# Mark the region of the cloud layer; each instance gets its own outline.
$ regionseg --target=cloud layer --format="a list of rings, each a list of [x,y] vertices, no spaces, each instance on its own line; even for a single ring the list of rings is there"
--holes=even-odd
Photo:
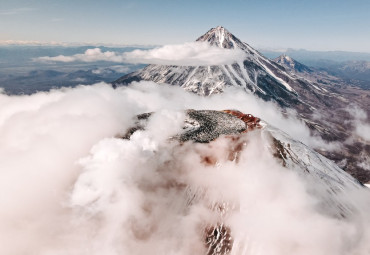
[[[318,254],[368,254],[370,222],[368,215],[369,193],[345,194],[356,204],[359,212],[353,219],[339,220],[319,213],[316,208],[317,200],[307,190],[308,185],[314,185],[303,180],[293,171],[287,171],[272,157],[265,140],[252,132],[245,137],[245,147],[238,162],[228,160],[227,156],[231,145],[228,139],[220,139],[210,144],[198,144],[169,142],[167,138],[179,132],[183,118],[182,110],[187,108],[204,109],[237,109],[260,117],[285,130],[296,138],[303,140],[314,140],[301,122],[292,117],[287,119],[279,112],[274,104],[264,102],[239,90],[227,91],[223,94],[205,98],[186,92],[180,88],[143,82],[114,90],[107,83],[57,90],[25,96],[0,95],[0,223],[0,254],[41,254],[56,255],[60,254],[97,255],[134,254],[206,254],[202,236],[205,226],[215,224],[220,220],[217,208],[222,208],[222,201],[233,210],[222,215],[222,220],[233,230],[234,254],[295,254],[299,255]],[[117,139],[134,123],[133,117],[139,113],[156,111],[150,120],[147,130],[136,132],[130,140]],[[205,157],[218,157],[217,165],[208,165],[203,162]]]
[[[211,46],[205,42],[194,42],[190,43],[186,43],[181,45],[167,45],[159,48],[148,50],[137,50],[125,54],[126,59],[134,63],[160,64],[165,65],[184,65],[188,66],[195,65],[216,65],[231,64],[235,62],[239,62],[245,60],[245,54],[243,51],[236,49],[227,49]]]
[[[37,58],[36,60],[41,61],[70,62],[78,61],[85,62],[106,61],[122,63],[145,64],[177,65],[188,66],[217,65],[230,64],[241,61],[245,58],[245,54],[243,51],[236,49],[225,49],[211,46],[207,43],[203,42],[192,42],[179,45],[170,45],[148,50],[135,50],[131,52],[120,53],[109,51],[102,52],[99,48],[90,49],[86,50],[84,54],[78,54],[70,56],[61,55],[54,57],[50,57],[46,56]]]

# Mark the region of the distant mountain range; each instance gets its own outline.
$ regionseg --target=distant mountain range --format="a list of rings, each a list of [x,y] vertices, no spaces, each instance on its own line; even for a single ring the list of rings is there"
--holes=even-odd
[[[349,84],[360,87],[364,89],[370,89],[370,53],[343,52],[339,51],[325,52],[320,52],[301,50],[291,50],[291,49],[284,52],[283,56],[288,56],[312,68],[323,71],[347,81]],[[265,51],[261,51],[271,58],[275,58],[282,53],[281,52]]]
[[[327,62],[321,65],[320,69],[325,71],[333,75],[341,78],[345,80],[349,83],[368,90],[370,89],[370,62],[366,61],[348,61],[339,63],[333,62]]]
[[[72,71],[71,70],[61,71],[47,69],[45,70],[42,69],[29,71],[25,73],[15,74],[3,74],[0,78],[0,87],[2,87],[7,94],[31,94],[40,91],[48,91],[52,89],[63,87],[73,87],[80,84],[93,84],[99,82],[109,82],[133,70],[131,66],[119,66],[115,66],[96,68],[90,66]]]
[[[304,63],[309,66],[315,66],[323,60],[334,62],[359,61],[370,61],[370,53],[362,52],[357,52],[335,51],[315,51],[302,49],[296,50],[298,49],[275,50],[259,49],[259,51],[269,58],[275,58],[283,54],[287,55],[295,59],[300,62]]]
[[[323,70],[306,66],[286,55],[281,56],[272,61],[247,44],[237,38],[224,28],[219,26],[210,30],[196,40],[206,42],[213,46],[229,49],[238,49],[246,52],[246,58],[241,62],[236,62],[231,65],[207,66],[179,66],[149,65],[143,69],[126,75],[113,82],[114,86],[126,85],[134,81],[144,80],[170,84],[180,86],[186,90],[204,96],[208,96],[215,93],[222,93],[225,88],[230,86],[243,88],[246,92],[268,101],[274,101],[278,103],[283,111],[290,109],[296,110],[301,118],[313,132],[318,134],[327,141],[336,141],[341,143],[343,147],[342,151],[335,152],[319,151],[324,155],[336,161],[348,172],[363,182],[370,182],[370,172],[359,165],[358,162],[370,157],[370,145],[358,136],[352,144],[346,143],[347,139],[352,136],[351,125],[348,121],[351,117],[345,109],[350,103],[355,103],[364,109],[370,111],[368,104],[370,96],[370,91],[357,88],[352,86],[344,79],[334,76]]]
[[[77,84],[75,79],[69,79],[69,75],[74,76],[75,73],[86,74],[76,78],[89,84],[89,82],[106,81],[110,82],[126,72],[113,76],[101,77],[101,75],[90,71],[97,69],[108,68],[118,64],[108,62],[74,63],[52,62],[48,63],[36,62],[33,60],[39,57],[46,56],[54,57],[60,55],[68,56],[82,53],[89,49],[98,47],[103,51],[111,51],[119,53],[131,51],[135,49],[148,49],[137,47],[121,47],[119,48],[99,46],[44,46],[11,45],[7,46],[0,46],[0,87],[4,88],[8,93],[33,93],[37,91],[46,91],[53,87],[68,86],[74,86]],[[368,67],[370,62],[370,54],[364,53],[338,52],[318,52],[287,49],[284,54],[293,58],[307,66],[321,70],[346,80],[351,84],[366,89],[370,89],[370,75]],[[278,57],[282,53],[274,51],[260,50],[263,54],[271,59]],[[137,65],[135,66],[121,63],[122,66],[129,66],[128,73],[143,67],[143,65]],[[40,76],[32,75],[28,74],[33,71],[39,72]],[[48,76],[50,80],[45,80],[45,74],[42,72],[49,72]],[[26,77],[28,77],[30,82],[26,85]],[[51,76],[51,71],[55,71],[55,76]],[[63,72],[64,76],[58,73]]]

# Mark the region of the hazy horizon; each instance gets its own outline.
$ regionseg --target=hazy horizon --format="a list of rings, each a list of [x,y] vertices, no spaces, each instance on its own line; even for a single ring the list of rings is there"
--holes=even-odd
[[[0,29],[0,42],[10,41],[23,42],[65,44],[72,43],[118,45],[156,45],[175,44],[193,41],[213,27],[221,25],[243,41],[248,43],[256,48],[289,49],[287,48],[321,51],[335,51],[370,52],[370,47],[367,43],[370,39],[370,35],[366,32],[370,24],[370,18],[367,12],[370,8],[370,3],[362,0],[350,1],[298,1],[286,0],[278,3],[274,1],[234,1],[225,3],[221,1],[203,2],[190,1],[184,2],[163,0],[159,1],[111,1],[107,3],[96,1],[80,1],[76,2],[64,1],[27,1],[23,0],[15,1],[4,0],[0,8],[0,20],[3,25]]]
[[[165,46],[167,44],[159,44],[155,45],[149,44],[120,44],[108,43],[100,42],[102,43],[84,42],[57,42],[53,41],[49,42],[33,41],[9,40],[0,40],[0,47],[63,47],[67,48],[78,47],[95,47],[118,48],[152,48]],[[258,50],[262,51],[271,52],[278,52],[285,53],[289,51],[296,51],[319,52],[332,52],[355,53],[361,53],[370,54],[370,51],[362,51],[340,50],[335,49],[329,50],[319,50],[304,48],[290,48],[292,47],[284,48],[262,47],[254,47],[252,44],[251,46]],[[241,40],[244,42],[248,43],[248,42]],[[176,43],[172,45],[177,45]]]

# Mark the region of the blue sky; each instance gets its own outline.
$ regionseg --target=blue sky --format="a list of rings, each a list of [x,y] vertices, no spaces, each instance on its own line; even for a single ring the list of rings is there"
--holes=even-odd
[[[354,0],[350,1],[338,0],[294,0],[246,0],[222,1],[214,0],[210,1],[180,0],[138,0],[134,1],[116,0],[106,1],[82,0],[0,0],[0,40],[81,42],[152,45],[171,44],[192,41],[213,27],[222,25],[239,38],[255,47],[264,48],[301,48],[313,50],[338,50],[370,52],[370,0]]]

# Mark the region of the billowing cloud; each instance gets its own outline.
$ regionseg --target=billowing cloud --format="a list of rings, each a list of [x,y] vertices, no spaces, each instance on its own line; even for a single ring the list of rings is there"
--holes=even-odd
[[[369,122],[368,117],[365,111],[356,105],[351,105],[346,108],[346,109],[351,115],[353,117],[352,124],[354,128],[354,133],[360,137],[362,139],[368,142],[370,142],[370,126]]]
[[[136,50],[125,54],[126,59],[134,63],[160,64],[165,65],[183,65],[187,66],[196,65],[214,65],[231,64],[238,61],[243,61],[245,58],[245,54],[243,51],[236,49],[225,49],[211,46],[205,42],[194,42],[190,43],[186,43],[181,45],[167,45],[159,48],[148,50]]]
[[[93,48],[95,49],[90,49],[86,50],[84,54],[77,54],[70,56],[58,55],[60,56],[50,57],[46,56],[37,58],[36,60],[43,61],[66,62],[73,62],[77,61],[86,62],[107,61],[114,62],[124,62],[122,54],[118,54],[114,52],[110,51],[102,52],[100,48]]]
[[[102,52],[100,48],[88,49],[82,54],[77,54],[70,56],[61,55],[53,57],[46,56],[37,58],[36,60],[41,61],[71,62],[78,61],[85,62],[106,61],[123,63],[146,64],[176,65],[189,66],[231,64],[235,62],[241,61],[245,58],[245,54],[243,51],[236,49],[227,49],[211,46],[205,42],[194,42],[178,45],[168,45],[154,49],[144,50],[135,50],[131,52],[119,53],[111,51]]]
[[[365,190],[355,194],[345,193],[346,197],[358,205],[356,214],[352,218],[339,220],[320,213],[317,207],[318,201],[307,189],[310,183],[299,177],[295,172],[282,167],[272,156],[267,145],[262,138],[252,131],[245,136],[245,147],[238,161],[228,161],[229,141],[222,138],[210,144],[199,144],[187,143],[180,145],[167,139],[180,131],[183,118],[182,109],[238,109],[246,113],[251,113],[272,123],[299,139],[307,139],[305,126],[293,117],[287,119],[279,112],[274,104],[257,99],[241,90],[233,90],[206,98],[189,93],[178,87],[142,82],[114,89],[106,83],[37,93],[29,96],[16,96],[0,95],[0,241],[0,254],[75,254],[79,255],[124,254],[206,254],[202,235],[206,224],[217,224],[220,215],[214,212],[222,209],[226,200],[232,211],[225,211],[223,219],[231,229],[234,242],[233,254],[269,254],[284,255],[292,253],[299,255],[355,254],[364,255],[369,252],[370,224],[368,203],[369,193]],[[129,141],[119,138],[134,122],[133,118],[136,114],[155,111],[146,130],[136,132]],[[217,156],[219,160],[215,166],[203,164],[202,158],[207,156]]]
[[[352,133],[353,135],[349,138],[347,142],[350,143],[354,143],[353,139],[354,140],[360,139],[365,141],[366,142],[370,142],[370,123],[366,112],[358,106],[354,104],[350,104],[345,110],[351,115],[352,119],[346,122],[350,123],[353,129]],[[364,152],[360,152],[359,157],[361,159],[358,163],[357,161],[357,166],[358,166],[366,170],[370,171],[370,159]]]

